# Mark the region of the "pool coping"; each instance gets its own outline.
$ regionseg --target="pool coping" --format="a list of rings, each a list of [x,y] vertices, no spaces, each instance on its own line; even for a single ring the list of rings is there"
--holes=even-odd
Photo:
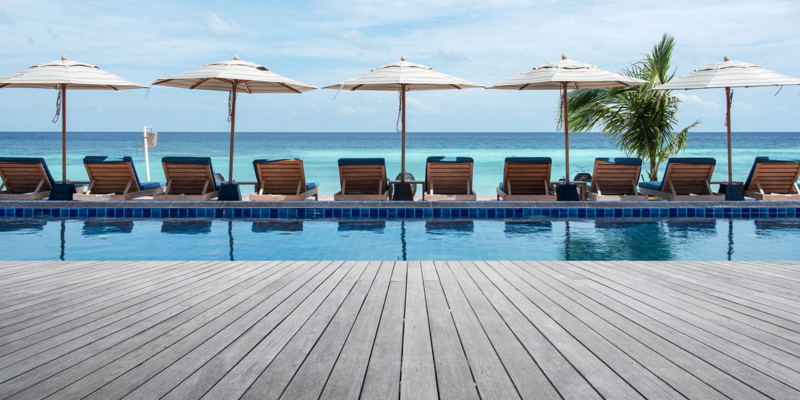
[[[490,201],[440,201],[436,202],[410,201],[285,201],[278,202],[262,201],[157,201],[148,200],[136,201],[58,201],[37,200],[33,201],[0,201],[0,208],[54,208],[75,209],[108,208],[163,209],[283,209],[406,209],[546,209],[593,209],[604,208],[621,209],[666,208],[670,209],[693,208],[726,208],[733,209],[756,208],[800,208],[800,201],[745,201],[679,202],[657,201],[635,202],[630,201],[578,202],[562,202]]]

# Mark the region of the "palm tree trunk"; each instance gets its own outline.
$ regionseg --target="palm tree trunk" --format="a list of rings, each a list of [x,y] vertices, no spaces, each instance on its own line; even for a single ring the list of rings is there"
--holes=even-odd
[[[658,172],[657,168],[658,168],[655,158],[651,157],[650,160],[650,181],[658,181],[658,177],[657,176]]]

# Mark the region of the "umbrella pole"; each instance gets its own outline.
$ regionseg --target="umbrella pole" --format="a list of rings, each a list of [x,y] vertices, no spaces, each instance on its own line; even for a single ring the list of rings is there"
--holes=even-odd
[[[732,182],[732,152],[731,148],[732,144],[731,133],[731,118],[730,114],[731,106],[731,102],[730,87],[726,87],[726,104],[727,108],[726,119],[727,130],[728,152],[728,182]]]
[[[405,180],[405,162],[406,124],[406,87],[407,87],[404,83],[401,87],[401,110],[402,130],[401,165],[401,181],[404,182]]]
[[[568,120],[567,92],[567,87],[568,83],[564,81],[563,86],[563,94],[562,105],[564,117],[565,148],[566,168],[566,183],[570,183],[569,174],[569,140],[568,133],[569,135]]]
[[[67,172],[66,149],[66,84],[61,85],[61,94],[62,98],[61,107],[62,133],[62,182],[65,183],[67,182]]]
[[[234,143],[235,121],[236,110],[237,88],[237,83],[235,80],[232,86],[232,97],[231,120],[230,150],[229,159],[229,183],[233,183],[232,175],[233,169],[233,161]]]

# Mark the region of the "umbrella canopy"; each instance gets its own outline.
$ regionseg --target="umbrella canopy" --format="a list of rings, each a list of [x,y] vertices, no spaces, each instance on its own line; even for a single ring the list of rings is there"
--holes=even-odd
[[[568,128],[567,89],[584,89],[642,85],[649,82],[603,70],[593,65],[571,60],[564,54],[560,61],[552,62],[533,68],[527,71],[487,88],[490,89],[521,90],[563,90],[562,97],[562,110],[564,117],[565,146],[566,164],[566,181],[569,182],[569,147]]]
[[[232,182],[235,123],[235,112],[237,93],[301,93],[314,90],[315,87],[281,76],[269,70],[265,67],[251,62],[241,61],[236,54],[233,60],[228,60],[206,65],[200,68],[188,71],[180,74],[159,79],[152,84],[190,89],[229,91],[229,120],[231,124],[229,174],[229,182]]]
[[[717,88],[726,88],[726,123],[728,139],[728,181],[732,183],[731,125],[730,120],[730,110],[732,98],[731,88],[794,85],[800,85],[800,80],[768,70],[758,65],[739,61],[731,61],[726,55],[723,62],[711,64],[693,71],[688,74],[657,87],[652,90],[683,90]]]
[[[401,61],[387,64],[362,75],[330,85],[323,87],[323,89],[331,89],[355,91],[359,90],[382,91],[400,91],[402,130],[401,175],[405,181],[405,92],[412,91],[481,88],[485,86],[459,78],[448,75],[423,65],[406,61],[406,57],[402,56]]]
[[[53,121],[55,123],[60,113],[62,122],[62,163],[63,181],[67,182],[66,173],[66,90],[113,90],[140,89],[148,87],[124,79],[105,71],[94,65],[68,60],[66,56],[62,55],[61,60],[49,62],[33,66],[25,70],[0,77],[0,88],[34,88],[55,89],[60,91],[56,117]]]
[[[240,60],[236,54],[233,60],[228,60],[206,65],[202,67],[176,75],[159,79],[152,84],[189,89],[231,91],[233,83],[236,82],[237,92],[256,93],[301,93],[314,90],[315,87],[281,76],[260,65],[250,62]]]

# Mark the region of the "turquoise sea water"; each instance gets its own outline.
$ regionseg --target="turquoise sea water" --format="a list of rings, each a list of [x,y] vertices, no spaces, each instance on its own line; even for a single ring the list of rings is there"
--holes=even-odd
[[[394,178],[400,171],[400,135],[396,133],[314,133],[249,132],[236,134],[234,166],[234,180],[255,181],[252,160],[259,158],[299,157],[303,159],[308,180],[320,182],[322,195],[331,195],[339,190],[337,159],[348,157],[385,157],[390,178]],[[407,134],[407,171],[420,179],[424,178],[425,161],[428,156],[466,156],[475,158],[474,189],[478,195],[491,196],[502,177],[504,157],[513,156],[543,156],[553,158],[553,180],[564,177],[564,133],[504,133],[486,132],[464,133],[434,133],[414,132]],[[139,132],[68,132],[68,178],[72,180],[88,180],[81,158],[87,155],[132,155],[141,180],[146,180],[144,152],[139,150],[143,134]],[[158,147],[150,150],[151,180],[165,180],[159,159],[164,156],[212,156],[215,171],[228,176],[229,132],[159,132]],[[733,132],[734,180],[744,180],[756,156],[800,158],[800,132],[761,133]],[[0,156],[44,157],[55,178],[61,178],[61,132],[0,132]],[[609,138],[597,133],[570,135],[570,168],[572,177],[579,172],[591,172],[595,157],[617,157],[626,155],[616,148]],[[687,149],[681,156],[690,157],[713,157],[717,159],[714,180],[724,180],[727,176],[726,134],[722,132],[690,133]],[[252,187],[244,186],[241,193],[248,194]]]

